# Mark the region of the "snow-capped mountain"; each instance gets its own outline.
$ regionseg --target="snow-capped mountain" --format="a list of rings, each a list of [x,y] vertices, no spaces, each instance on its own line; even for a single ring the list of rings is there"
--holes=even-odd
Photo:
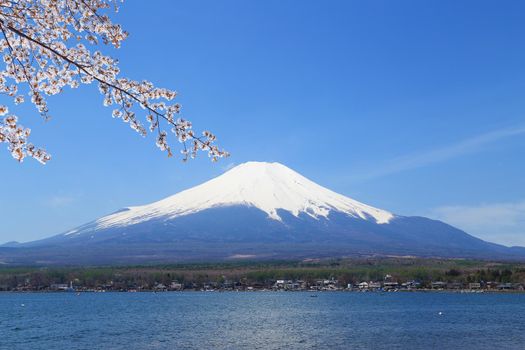
[[[372,207],[331,191],[309,180],[298,173],[279,163],[253,162],[248,162],[238,166],[219,176],[207,182],[154,203],[142,206],[130,207],[95,221],[95,230],[124,227],[153,220],[172,220],[185,215],[194,214],[208,209],[232,206],[244,206],[256,208],[266,213],[270,220],[283,221],[277,211],[285,211],[296,217],[304,214],[316,219],[327,218],[331,212],[345,213],[349,216],[366,220],[372,220],[379,224],[388,223],[394,216],[389,212]],[[81,229],[69,231],[65,235],[79,234],[86,231]]]
[[[272,259],[335,257],[357,255],[406,255],[521,259],[525,258],[525,248],[510,248],[486,242],[444,223],[426,218],[400,216],[362,203],[322,187],[280,163],[250,162],[240,165],[209,181],[156,202],[141,206],[128,207],[62,234],[46,239],[10,247],[0,247],[0,263],[39,263],[96,264],[142,262],[170,262],[194,260],[205,261],[237,258]]]

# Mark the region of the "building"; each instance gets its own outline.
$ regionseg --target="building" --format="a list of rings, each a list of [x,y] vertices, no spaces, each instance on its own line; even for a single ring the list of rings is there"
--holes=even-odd
[[[276,280],[276,281],[273,286],[273,289],[282,290],[293,290],[295,286],[294,282],[291,280]]]
[[[509,290],[513,289],[513,287],[511,283],[502,283],[497,285],[497,289],[502,290]]]
[[[413,281],[409,281],[402,284],[401,287],[409,290],[416,289],[421,287],[421,283],[419,281],[411,280]]]
[[[156,283],[154,286],[154,290],[162,291],[167,290],[167,288],[164,284],[160,283]]]
[[[383,285],[383,289],[386,290],[395,290],[399,288],[399,284],[396,282],[391,281],[389,282],[384,282]]]
[[[178,291],[179,290],[183,290],[184,288],[184,287],[181,283],[175,282],[171,282],[169,289],[172,290]]]
[[[363,282],[359,283],[358,287],[360,290],[364,290],[369,288],[369,284],[366,282]]]
[[[464,287],[463,283],[459,282],[451,282],[447,284],[447,289],[456,290],[464,289],[462,288]]]
[[[71,281],[69,284],[51,284],[50,288],[51,290],[62,291],[67,291],[71,292],[75,290],[74,289]]]
[[[446,282],[438,281],[434,281],[436,282],[432,282],[431,285],[432,289],[443,289],[447,287],[447,283]]]
[[[368,285],[369,285],[369,289],[381,289],[381,286],[382,288],[381,282],[376,282],[370,281]]]
[[[481,289],[481,283],[469,283],[468,288],[469,289],[473,290],[477,289]]]

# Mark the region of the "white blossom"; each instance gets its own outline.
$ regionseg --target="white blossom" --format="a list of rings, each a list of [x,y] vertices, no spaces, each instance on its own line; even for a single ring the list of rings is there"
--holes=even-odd
[[[214,161],[229,154],[214,145],[216,137],[207,131],[198,137],[194,134],[191,123],[185,119],[175,117],[181,114],[181,107],[179,103],[169,104],[178,94],[174,91],[157,87],[149,81],[135,81],[121,76],[117,60],[89,48],[103,43],[118,48],[128,35],[119,24],[114,24],[108,16],[111,9],[118,11],[117,0],[0,0],[0,50],[5,66],[0,72],[0,93],[13,99],[14,104],[23,103],[25,99],[19,90],[19,86],[27,93],[31,102],[45,119],[49,119],[49,109],[45,97],[61,93],[65,87],[77,88],[82,84],[97,83],[104,106],[113,106],[112,117],[121,119],[141,135],[145,136],[147,131],[138,118],[145,118],[149,125],[149,131],[158,133],[156,145],[172,156],[166,132],[161,129],[161,122],[167,123],[183,147],[182,153],[185,160],[194,157],[199,150],[207,152],[209,157]],[[8,149],[16,160],[22,161],[27,155],[44,163],[51,158],[45,151],[27,142],[30,131],[18,125],[18,117],[11,115],[0,122],[0,143],[7,143]],[[7,106],[0,106],[0,115],[5,115],[9,112]]]

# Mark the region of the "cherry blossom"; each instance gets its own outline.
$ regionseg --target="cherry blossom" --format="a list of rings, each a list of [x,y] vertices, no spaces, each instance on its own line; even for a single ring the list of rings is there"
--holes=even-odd
[[[169,156],[173,154],[164,125],[183,146],[181,151],[183,160],[195,157],[199,151],[205,151],[213,161],[229,155],[215,145],[216,136],[207,130],[198,135],[193,131],[191,122],[181,117],[181,105],[173,102],[178,93],[174,91],[157,87],[149,81],[135,81],[121,76],[117,60],[92,49],[102,43],[118,48],[128,35],[121,26],[112,22],[108,13],[118,12],[119,0],[0,0],[0,50],[5,66],[0,72],[0,93],[11,99],[15,105],[25,102],[25,94],[45,120],[50,118],[46,96],[60,94],[65,87],[76,88],[83,84],[97,84],[103,99],[103,105],[113,108],[112,117],[120,119],[141,135],[145,137],[148,131],[157,133],[156,145]],[[31,131],[20,125],[16,116],[9,114],[8,107],[0,104],[0,115],[5,117],[0,123],[0,143],[6,143],[13,157],[20,162],[29,155],[44,164],[52,158],[44,149],[37,148],[27,141]]]

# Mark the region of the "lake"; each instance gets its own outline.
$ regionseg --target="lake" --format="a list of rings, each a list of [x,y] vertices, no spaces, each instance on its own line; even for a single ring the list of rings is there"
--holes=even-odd
[[[366,293],[330,292],[312,294],[305,292],[175,292],[171,293],[83,293],[79,295],[72,293],[0,293],[0,349],[242,349],[317,349],[321,348],[344,349],[525,349],[525,294],[503,294],[417,293]]]

